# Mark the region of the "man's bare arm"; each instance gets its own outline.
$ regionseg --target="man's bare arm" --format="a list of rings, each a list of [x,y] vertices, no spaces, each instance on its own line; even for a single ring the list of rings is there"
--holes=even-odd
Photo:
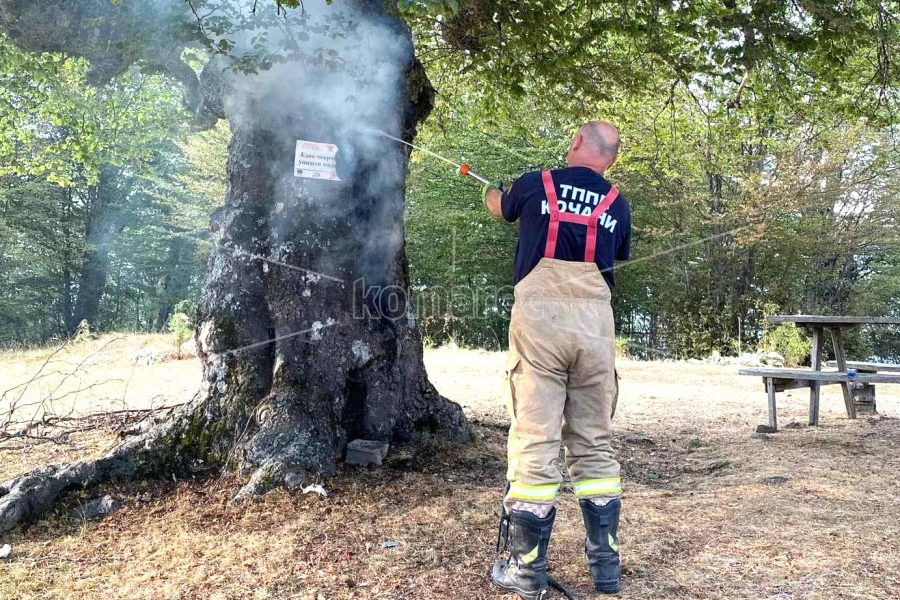
[[[485,184],[483,191],[483,197],[485,206],[490,214],[497,218],[502,218],[502,210],[501,203],[503,192],[492,184]]]

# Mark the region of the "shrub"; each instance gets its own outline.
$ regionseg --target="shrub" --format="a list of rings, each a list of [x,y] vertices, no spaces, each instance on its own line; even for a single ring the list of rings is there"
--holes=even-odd
[[[178,360],[182,359],[181,348],[183,343],[190,338],[193,332],[193,326],[190,317],[186,314],[182,312],[175,312],[170,316],[167,327],[173,336],[173,342],[176,348]]]
[[[197,311],[197,304],[194,300],[190,299],[183,299],[175,304],[173,312],[178,313],[182,313],[187,316],[191,319],[193,319],[193,315],[195,315]]]
[[[617,337],[615,340],[615,352],[617,358],[625,358],[629,357],[629,348],[630,342],[629,338],[621,337]]]
[[[796,367],[802,364],[806,358],[811,355],[812,341],[802,333],[800,329],[793,323],[782,323],[774,327],[767,328],[760,343],[760,349],[777,352],[783,356],[786,367]]]
[[[79,324],[74,335],[74,340],[77,342],[85,342],[89,340],[96,339],[97,335],[94,329],[90,324],[87,319],[83,319]]]

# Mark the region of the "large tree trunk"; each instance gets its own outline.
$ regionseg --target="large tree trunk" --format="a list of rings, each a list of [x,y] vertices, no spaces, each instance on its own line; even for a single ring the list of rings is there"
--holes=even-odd
[[[328,118],[300,99],[273,121],[263,96],[252,118],[232,119],[233,136],[229,152],[227,203],[215,218],[217,245],[211,257],[198,313],[198,346],[203,363],[209,420],[242,436],[212,450],[222,458],[227,450],[236,468],[253,474],[246,491],[258,492],[286,478],[295,481],[310,473],[333,473],[348,440],[359,438],[402,442],[440,435],[459,441],[468,439],[468,429],[459,407],[439,397],[428,382],[422,360],[422,345],[409,304],[409,281],[402,239],[403,197],[408,154],[400,145],[360,142],[360,132],[341,133]],[[340,182],[293,178],[295,140],[338,141],[342,153],[356,159],[339,161]],[[430,92],[419,66],[409,63],[409,94],[394,108],[409,138],[430,107]]]
[[[457,442],[468,441],[471,432],[459,406],[440,397],[428,381],[422,361],[422,344],[410,306],[408,269],[403,244],[403,200],[408,154],[404,147],[347,127],[346,120],[324,111],[316,92],[285,95],[281,87],[266,88],[265,79],[234,74],[213,65],[220,78],[231,81],[208,88],[225,90],[222,105],[232,125],[226,202],[212,219],[217,243],[211,255],[197,317],[197,339],[203,366],[203,389],[191,402],[97,461],[52,467],[0,485],[0,532],[41,514],[64,490],[77,485],[91,485],[115,476],[159,475],[222,467],[250,476],[238,499],[258,494],[278,485],[296,485],[312,474],[333,474],[349,439],[362,438],[401,443],[441,436]],[[413,54],[409,30],[398,18],[384,15],[379,2],[360,2],[359,14],[371,22],[353,38],[365,48],[367,32],[388,27],[391,39],[405,41],[406,62],[397,84],[399,93],[380,113],[408,140],[431,107],[433,90]],[[340,182],[294,178],[293,163],[296,139],[336,142]],[[303,78],[307,62],[284,64],[276,77]],[[229,90],[254,90],[247,98]]]

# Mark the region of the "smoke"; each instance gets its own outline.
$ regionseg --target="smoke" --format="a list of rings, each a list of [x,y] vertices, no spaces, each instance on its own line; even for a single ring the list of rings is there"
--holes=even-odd
[[[370,7],[351,2],[328,4],[323,0],[307,0],[301,9],[290,11],[287,16],[262,17],[233,37],[231,56],[254,56],[256,61],[267,62],[267,54],[278,57],[267,70],[246,74],[231,68],[223,106],[235,136],[250,131],[265,131],[272,146],[259,152],[272,152],[269,175],[273,182],[269,226],[280,259],[290,262],[290,253],[301,250],[307,241],[319,243],[314,234],[317,223],[354,224],[322,254],[335,258],[332,264],[326,257],[318,267],[326,273],[354,257],[356,274],[366,277],[374,286],[391,282],[394,256],[403,241],[402,200],[405,177],[405,148],[372,132],[374,128],[400,137],[405,96],[405,75],[414,55],[409,38],[396,22]],[[293,177],[293,163],[296,140],[332,143],[338,145],[337,168],[341,183]]]
[[[282,123],[285,110],[302,103],[305,110],[311,110],[334,126],[352,128],[359,125],[397,130],[395,105],[399,99],[405,71],[412,57],[412,46],[392,20],[350,2],[328,4],[323,0],[307,0],[300,9],[278,18],[274,25],[262,25],[263,30],[243,30],[234,40],[233,56],[263,56],[258,45],[265,44],[274,55],[287,54],[267,70],[238,79],[229,94],[226,107],[229,118],[239,121],[249,119]]]

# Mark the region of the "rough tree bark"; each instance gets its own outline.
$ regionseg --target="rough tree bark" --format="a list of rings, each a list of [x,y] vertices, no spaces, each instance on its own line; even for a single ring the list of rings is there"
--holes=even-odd
[[[356,132],[341,132],[340,125],[319,114],[302,94],[288,106],[283,96],[260,94],[241,106],[227,100],[229,88],[242,83],[219,61],[212,61],[197,87],[188,86],[188,100],[196,89],[204,94],[198,114],[230,117],[233,134],[228,159],[226,204],[212,218],[217,243],[210,257],[198,313],[197,340],[203,367],[203,388],[193,400],[160,422],[145,424],[143,432],[131,438],[100,460],[48,467],[0,485],[0,532],[37,517],[69,488],[96,484],[110,478],[182,474],[215,468],[229,468],[249,477],[235,499],[244,499],[281,485],[295,486],[312,474],[333,474],[348,441],[358,437],[394,442],[409,442],[441,436],[457,442],[468,441],[471,432],[459,406],[439,396],[428,381],[422,361],[422,343],[410,311],[407,263],[402,241],[403,199],[408,153],[397,145],[379,145],[375,154]],[[24,48],[78,51],[115,73],[122,62],[84,49],[79,26],[72,25],[73,36],[46,44],[34,27],[56,28],[34,6],[42,4],[50,18],[66,5],[71,14],[94,14],[98,1],[0,0],[0,23]],[[404,138],[413,139],[416,125],[429,113],[434,93],[420,65],[413,56],[409,29],[396,17],[384,13],[380,2],[359,2],[359,10],[382,25],[388,24],[409,46],[404,88],[387,111],[398,119]],[[337,141],[341,149],[338,165],[342,183],[292,178],[294,144],[297,139]],[[133,33],[136,26],[125,24],[107,29],[107,36]],[[131,13],[140,15],[139,2],[129,2]],[[286,66],[302,72],[303,62]],[[272,120],[272,108],[278,108],[280,118]]]

